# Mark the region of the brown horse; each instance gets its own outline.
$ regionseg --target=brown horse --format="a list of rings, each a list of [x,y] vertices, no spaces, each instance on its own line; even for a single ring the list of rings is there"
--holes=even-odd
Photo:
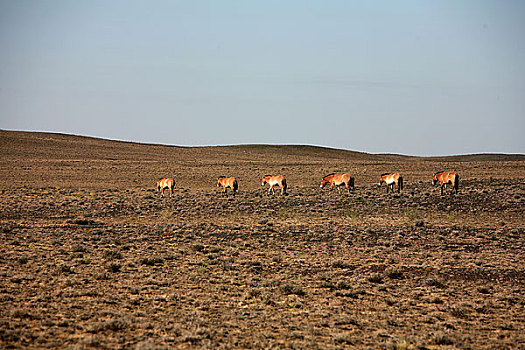
[[[458,193],[459,183],[459,175],[455,172],[438,172],[433,175],[432,185],[435,185],[438,181],[440,182],[441,190],[441,195],[443,195],[444,189],[445,188],[447,184],[451,184],[453,187],[451,194],[455,191],[456,195]]]
[[[217,187],[223,186],[223,192],[226,196],[227,194],[227,188],[231,188],[233,192],[233,196],[235,196],[236,192],[238,189],[238,185],[237,181],[234,177],[230,177],[220,176],[217,179]]]
[[[344,173],[346,174],[338,174],[332,173],[323,177],[323,179],[320,185],[320,188],[324,188],[329,182],[330,184],[330,189],[331,191],[334,187],[334,186],[338,188],[339,190],[339,186],[343,186],[344,185],[348,190],[350,193],[350,188],[354,189],[354,176],[353,178],[350,174]]]
[[[268,193],[271,192],[273,193],[271,194],[275,194],[274,190],[274,186],[278,185],[282,190],[281,195],[286,195],[287,184],[286,179],[284,176],[278,175],[280,176],[265,175],[262,179],[262,184],[260,185],[264,186],[267,182],[268,183],[270,187]]]
[[[169,189],[170,193],[170,197],[171,197],[173,193],[174,185],[175,184],[173,178],[162,178],[157,181],[157,191],[161,191],[161,197],[163,197],[164,189]]]
[[[380,180],[378,186],[381,186],[383,182],[384,183],[386,184],[387,192],[388,193],[390,187],[392,193],[394,190],[394,185],[397,186],[398,191],[396,192],[400,193],[400,190],[404,189],[403,188],[403,178],[400,174],[396,173],[383,173],[385,174],[381,174]]]

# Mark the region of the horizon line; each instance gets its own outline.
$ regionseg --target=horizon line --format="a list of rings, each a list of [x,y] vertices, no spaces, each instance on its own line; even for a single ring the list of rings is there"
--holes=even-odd
[[[146,145],[189,148],[210,147],[222,147],[245,146],[307,146],[327,149],[360,153],[370,155],[375,155],[379,156],[386,155],[406,157],[432,158],[470,156],[483,155],[498,155],[521,156],[525,156],[525,153],[513,153],[491,152],[463,153],[442,155],[426,155],[408,154],[381,152],[377,153],[337,147],[323,145],[303,143],[243,143],[231,144],[227,143],[223,144],[186,145],[176,144],[171,144],[155,142],[131,140],[114,138],[107,138],[95,135],[69,133],[57,131],[33,130],[9,129],[0,128],[0,131],[15,132],[37,133],[52,134],[68,136],[72,136],[90,138],[109,141],[132,143]]]

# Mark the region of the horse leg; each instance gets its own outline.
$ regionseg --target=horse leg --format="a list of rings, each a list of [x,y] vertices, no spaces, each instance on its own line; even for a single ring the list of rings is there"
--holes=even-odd
[[[441,195],[443,195],[444,189],[446,184],[442,184],[441,187]]]

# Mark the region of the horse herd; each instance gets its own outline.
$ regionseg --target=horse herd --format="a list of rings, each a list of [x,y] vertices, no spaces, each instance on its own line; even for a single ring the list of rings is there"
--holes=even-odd
[[[347,173],[341,174],[332,173],[323,177],[319,188],[323,188],[330,183],[330,189],[344,187],[349,191],[354,189],[354,177]],[[459,175],[455,172],[438,172],[433,175],[432,186],[439,182],[441,189],[441,196],[447,184],[452,185],[452,193],[458,193],[459,183]],[[403,177],[397,173],[385,173],[380,175],[379,187],[385,182],[387,194],[389,189],[393,192],[396,185],[398,194],[403,188]],[[286,195],[287,183],[285,176],[280,175],[276,176],[269,175],[265,175],[262,179],[261,185],[269,184],[269,193],[275,194],[274,187],[277,186],[281,188],[281,195]],[[228,188],[232,190],[234,197],[238,189],[238,183],[235,177],[218,176],[217,181],[217,187],[222,187],[225,196]],[[161,197],[164,197],[164,190],[168,189],[170,193],[170,198],[173,193],[175,183],[173,178],[160,178],[157,183],[157,191],[161,191]]]

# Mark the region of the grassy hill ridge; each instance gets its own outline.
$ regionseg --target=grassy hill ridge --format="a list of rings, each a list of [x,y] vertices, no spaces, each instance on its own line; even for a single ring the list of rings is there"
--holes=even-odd
[[[374,154],[320,146],[302,145],[279,145],[255,144],[220,146],[181,146],[141,143],[135,142],[111,140],[100,138],[59,133],[12,131],[0,130],[0,155],[4,161],[11,158],[30,158],[34,159],[39,157],[59,159],[86,159],[159,160],[174,157],[181,159],[190,159],[194,157],[215,159],[217,157],[232,157],[237,156],[241,159],[257,158],[262,155],[270,158],[288,156],[328,159],[367,160],[392,160],[413,159],[439,161],[508,161],[525,160],[525,155],[519,154],[477,154],[431,157],[421,157],[393,154]]]

